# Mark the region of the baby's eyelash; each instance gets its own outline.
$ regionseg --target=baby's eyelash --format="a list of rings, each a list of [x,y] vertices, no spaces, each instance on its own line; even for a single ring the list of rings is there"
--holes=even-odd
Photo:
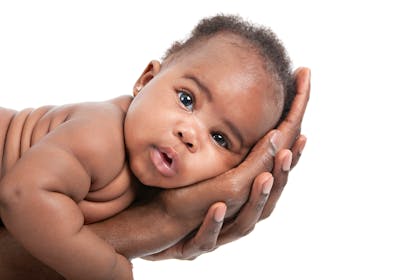
[[[179,101],[182,105],[183,106],[190,111],[193,111],[195,104],[195,100],[194,96],[190,91],[183,89],[178,89],[180,90],[176,90],[178,97]]]
[[[217,144],[226,149],[229,150],[231,149],[231,143],[229,137],[227,137],[224,133],[218,132],[212,132],[211,135],[213,139]]]

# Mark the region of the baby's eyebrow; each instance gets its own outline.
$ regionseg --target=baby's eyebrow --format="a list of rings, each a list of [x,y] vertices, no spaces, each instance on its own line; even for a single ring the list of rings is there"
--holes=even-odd
[[[201,92],[205,93],[204,94],[207,98],[210,103],[212,100],[212,96],[211,92],[207,86],[197,77],[192,74],[187,74],[183,76],[185,77],[184,78],[192,80],[199,88]]]

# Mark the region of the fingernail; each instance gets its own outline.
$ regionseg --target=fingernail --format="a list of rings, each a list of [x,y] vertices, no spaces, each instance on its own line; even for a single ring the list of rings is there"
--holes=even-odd
[[[307,140],[306,137],[304,142],[303,140],[303,144],[300,146],[298,152],[300,156],[302,154],[306,144]]]
[[[273,157],[277,153],[280,147],[281,141],[281,135],[280,131],[276,130],[273,133],[273,134],[270,139],[270,142],[271,146],[270,151]]]
[[[288,154],[283,161],[282,165],[282,169],[285,173],[286,172],[290,171],[291,167],[292,159],[292,153],[289,151],[288,150]]]
[[[267,181],[263,183],[262,194],[267,195],[269,194],[272,188],[273,184],[273,179],[274,181],[273,177],[269,177],[271,178],[267,180]]]
[[[218,207],[215,211],[214,218],[215,222],[219,223],[223,221],[226,213],[226,207]]]

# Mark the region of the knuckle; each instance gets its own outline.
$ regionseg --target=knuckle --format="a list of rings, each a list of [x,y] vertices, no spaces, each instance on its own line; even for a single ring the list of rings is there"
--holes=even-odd
[[[239,225],[238,223],[234,223],[233,226],[235,228],[236,228],[234,236],[235,236],[235,239],[238,239],[243,237],[247,235],[254,230],[255,226],[255,224],[249,227]]]
[[[241,230],[240,235],[241,237],[245,237],[246,236],[254,230],[255,226],[252,226],[252,227],[244,229],[242,229],[242,232]]]
[[[186,252],[184,247],[186,246],[179,246],[181,247],[177,247],[174,254],[174,259],[178,259],[183,260],[187,258],[189,256],[186,253]]]
[[[212,227],[212,228],[208,230],[208,235],[210,235],[212,237],[217,236],[219,234],[220,228],[216,226],[217,227]]]
[[[202,244],[199,248],[200,251],[205,252],[209,252],[213,250],[214,246],[214,244],[210,243],[205,243],[207,244]]]
[[[254,201],[250,201],[251,205],[250,205],[252,208],[256,213],[260,213],[265,206],[268,199],[270,195],[270,193],[268,193],[266,194],[261,192],[259,195],[258,199]]]
[[[250,191],[249,185],[242,182],[238,179],[234,178],[231,178],[228,183],[229,189],[226,191],[225,196],[225,203],[227,204],[228,208],[228,212],[227,216],[231,215],[232,213],[237,211],[240,209],[247,199]]]
[[[266,198],[263,198],[263,199],[259,201],[259,202],[255,204],[255,209],[258,213],[259,212],[265,207]],[[267,195],[263,195],[267,197],[269,196]]]
[[[271,154],[266,154],[260,158],[260,164],[261,162],[262,169],[268,171],[272,169],[273,163],[273,158]]]
[[[274,209],[275,208],[271,207],[268,210],[266,207],[265,212],[264,210],[260,217],[260,221],[265,219],[269,217],[272,213]]]
[[[288,131],[296,130],[298,125],[297,126],[297,121],[294,117],[290,116],[286,117],[283,121],[284,126],[285,126]]]
[[[231,197],[235,198],[239,195],[240,195],[244,194],[247,189],[242,181],[238,176],[234,176],[234,177],[229,179],[228,183],[230,187],[230,191],[229,189],[230,195]]]

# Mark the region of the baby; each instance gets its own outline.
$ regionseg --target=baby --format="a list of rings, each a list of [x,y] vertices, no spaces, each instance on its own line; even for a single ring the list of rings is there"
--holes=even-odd
[[[238,17],[220,15],[200,21],[185,42],[176,42],[167,52],[162,62],[151,61],[134,85],[133,96],[122,96],[108,101],[44,107],[17,112],[0,107],[0,214],[5,227],[30,253],[68,279],[132,279],[131,265],[127,259],[115,252],[113,248],[83,225],[108,218],[128,207],[136,198],[136,189],[143,185],[165,188],[181,187],[216,176],[239,164],[258,140],[278,123],[287,113],[294,95],[290,63],[284,48],[270,30],[250,24]]]

